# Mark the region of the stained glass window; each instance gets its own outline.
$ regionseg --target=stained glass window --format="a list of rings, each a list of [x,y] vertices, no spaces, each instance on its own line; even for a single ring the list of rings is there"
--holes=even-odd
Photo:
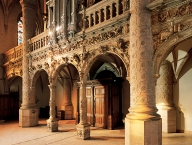
[[[23,41],[23,26],[22,17],[20,17],[18,21],[18,45],[22,43]]]

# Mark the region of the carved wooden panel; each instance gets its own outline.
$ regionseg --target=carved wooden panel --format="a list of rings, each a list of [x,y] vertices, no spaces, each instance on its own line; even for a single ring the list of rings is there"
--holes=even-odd
[[[105,119],[106,121],[105,104],[105,87],[103,86],[99,86],[95,87],[94,91],[95,95],[94,93],[95,101],[95,126],[100,127],[101,127],[105,128],[106,124],[105,121],[106,123]]]
[[[87,103],[87,119],[88,123],[93,124],[92,120],[93,114],[93,110],[92,112],[93,108],[92,110],[93,106],[93,102],[92,99],[93,101],[92,94],[92,88],[90,87],[86,87],[86,91]]]

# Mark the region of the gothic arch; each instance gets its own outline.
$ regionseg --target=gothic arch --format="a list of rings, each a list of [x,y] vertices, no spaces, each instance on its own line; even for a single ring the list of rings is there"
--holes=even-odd
[[[128,54],[127,54],[124,52],[120,52],[120,50],[114,48],[110,48],[113,50],[101,51],[103,50],[102,46],[100,49],[96,49],[93,53],[92,51],[92,55],[89,56],[91,57],[86,58],[84,62],[83,63],[82,67],[83,71],[82,69],[83,75],[83,80],[86,81],[86,77],[91,67],[98,58],[103,55],[108,54],[112,54],[118,57],[123,63],[125,67],[127,75],[126,77],[130,76],[129,75],[129,63]],[[106,49],[109,49],[109,47],[106,47]]]
[[[172,36],[167,40],[159,47],[157,52],[156,53],[154,57],[154,71],[155,75],[157,75],[158,77],[160,67],[163,60],[165,60],[168,55],[174,50],[175,46],[184,41],[187,39],[191,38],[192,36],[192,27],[189,28],[183,31],[179,32],[175,35]]]
[[[107,64],[103,64],[97,71],[94,76],[93,79],[95,79],[99,73],[100,73],[104,70],[108,70],[114,73],[116,77],[120,77],[120,72],[117,72],[119,71],[115,69],[115,72],[114,69],[111,65]]]
[[[5,92],[8,92],[9,88],[11,85],[15,80],[15,79],[19,78],[18,77],[22,79],[22,76],[18,75],[15,75],[10,77],[6,79],[5,80]]]
[[[33,76],[31,77],[32,79],[31,78],[31,83],[30,87],[33,88],[35,88],[35,84],[37,80],[41,73],[41,72],[45,71],[48,75],[48,72],[44,69],[40,69],[36,71],[35,71]]]
[[[72,63],[66,63],[68,64],[65,63],[60,65],[59,64],[56,68],[55,66],[55,70],[52,74],[51,78],[49,79],[53,79],[49,81],[52,81],[49,83],[53,82],[51,83],[56,84],[57,79],[59,74],[63,69],[64,68],[66,67],[68,71],[68,74],[67,74],[71,79],[73,76],[71,73],[71,71],[69,67],[73,66],[73,69],[74,67],[77,72],[79,76],[79,72],[76,66]]]

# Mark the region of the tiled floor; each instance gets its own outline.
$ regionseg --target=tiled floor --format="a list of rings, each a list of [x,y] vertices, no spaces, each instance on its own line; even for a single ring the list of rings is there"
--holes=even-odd
[[[46,125],[46,121],[44,120],[40,120],[39,122],[39,126],[35,127],[27,128],[22,128],[18,126],[18,122],[17,121],[0,123],[0,145],[123,145],[125,144],[124,137],[124,129],[110,130],[105,130],[101,129],[91,128],[91,138],[88,140],[82,140],[77,138],[75,126],[75,121],[69,120],[68,122],[67,120],[59,121],[59,132],[56,132],[52,133],[48,131]],[[184,133],[180,134],[176,133],[178,134],[163,134],[163,145],[192,145],[192,133]]]

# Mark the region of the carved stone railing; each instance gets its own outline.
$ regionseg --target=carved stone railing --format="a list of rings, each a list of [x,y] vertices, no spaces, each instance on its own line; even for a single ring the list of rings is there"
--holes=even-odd
[[[115,0],[111,1],[107,0],[102,0],[102,1],[86,9],[79,12],[79,16],[78,25],[79,31],[83,30],[83,28],[87,29],[93,27],[97,25],[105,22],[117,17],[118,16],[122,14],[129,9],[129,0]]]
[[[16,75],[19,76],[23,75],[22,74],[22,60],[23,44],[21,44],[11,49],[5,53],[5,61],[3,66],[5,67],[6,74],[7,78],[9,78]],[[48,37],[48,30],[47,30],[42,33],[28,40],[30,45],[29,50],[29,52],[32,52],[37,51],[37,50],[46,48],[48,45],[49,38]]]
[[[30,48],[30,50],[31,52],[47,46],[49,42],[48,30],[47,30],[42,33],[34,37],[29,40]]]
[[[21,57],[22,57],[22,53],[23,45],[21,44],[11,49],[5,53],[5,62],[12,62]]]
[[[21,76],[22,74],[22,57],[23,45],[22,44],[18,45],[18,46],[11,49],[5,53],[5,61],[4,65],[3,65],[5,69],[6,75],[5,75],[7,79],[15,76]]]

